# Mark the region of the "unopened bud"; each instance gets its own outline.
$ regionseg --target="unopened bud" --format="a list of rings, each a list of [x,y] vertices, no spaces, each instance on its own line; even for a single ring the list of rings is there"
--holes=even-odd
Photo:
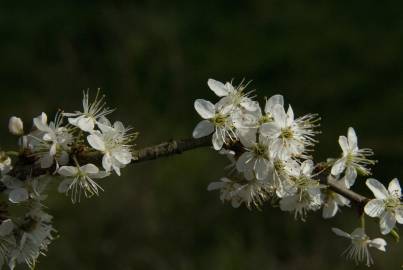
[[[10,118],[9,123],[9,131],[14,135],[18,135],[16,136],[22,135],[24,134],[23,125],[23,123],[21,119],[17,117],[14,116]]]

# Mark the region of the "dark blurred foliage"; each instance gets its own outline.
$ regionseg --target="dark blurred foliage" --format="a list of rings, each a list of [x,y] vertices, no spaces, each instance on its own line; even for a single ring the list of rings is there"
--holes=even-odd
[[[375,177],[386,183],[394,177],[403,178],[403,78],[403,22],[401,1],[150,1],[133,2],[115,1],[34,1],[1,3],[0,16],[0,90],[0,120],[4,127],[0,133],[3,147],[12,147],[14,140],[7,132],[6,126],[9,115],[22,116],[29,127],[31,118],[44,111],[52,115],[59,107],[69,111],[81,108],[81,90],[102,88],[111,106],[118,108],[113,117],[132,125],[141,133],[138,143],[139,147],[172,138],[189,137],[199,118],[193,110],[193,101],[197,98],[216,100],[205,84],[208,78],[239,81],[243,78],[252,79],[260,99],[281,92],[292,105],[298,115],[313,112],[319,113],[323,120],[316,155],[318,160],[339,154],[337,137],[346,133],[348,126],[355,126],[361,146],[374,148],[379,163],[374,169]],[[349,243],[331,233],[330,227],[339,226],[351,232],[358,222],[355,210],[344,209],[343,214],[330,221],[323,221],[318,213],[311,214],[306,222],[294,221],[293,216],[265,206],[260,212],[233,208],[220,202],[217,193],[207,193],[206,187],[208,183],[221,177],[226,160],[209,149],[199,149],[180,156],[130,167],[124,171],[124,176],[107,178],[103,184],[105,191],[101,197],[86,200],[79,205],[71,205],[68,198],[54,194],[47,202],[61,236],[53,243],[47,257],[41,257],[38,269],[326,269],[356,269],[353,262],[347,262],[339,256]],[[401,255],[403,250],[389,238],[388,255],[379,257],[379,252],[373,251],[376,261],[375,269],[398,269],[403,262]],[[356,186],[369,196],[362,178]],[[378,230],[374,220],[370,231],[377,236]]]

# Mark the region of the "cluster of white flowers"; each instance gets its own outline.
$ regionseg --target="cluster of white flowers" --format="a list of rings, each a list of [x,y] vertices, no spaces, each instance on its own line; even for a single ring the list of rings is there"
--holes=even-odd
[[[203,119],[193,131],[193,138],[199,138],[211,135],[214,149],[228,156],[231,162],[229,174],[218,182],[209,183],[208,190],[220,190],[220,200],[230,202],[234,208],[244,204],[250,209],[254,207],[260,208],[265,201],[280,206],[281,211],[293,212],[295,217],[305,221],[308,212],[322,209],[322,216],[326,219],[334,217],[340,211],[340,207],[346,206],[350,207],[350,200],[330,189],[327,183],[331,182],[346,190],[353,186],[358,176],[370,176],[370,167],[376,162],[368,158],[374,153],[369,149],[359,149],[356,134],[353,128],[348,128],[348,136],[340,136],[339,141],[342,152],[340,159],[328,159],[325,163],[315,164],[310,154],[316,142],[315,136],[318,132],[319,120],[318,115],[310,114],[296,118],[290,104],[286,110],[283,96],[275,95],[267,99],[263,109],[251,96],[251,92],[246,92],[246,86],[242,84],[236,87],[230,82],[223,83],[209,78],[207,85],[220,99],[216,104],[206,100],[197,99],[194,104],[196,111]],[[365,208],[365,213],[372,217],[379,217],[382,234],[390,233],[396,223],[403,223],[403,212],[399,182],[395,179],[391,183],[388,190],[376,179],[367,179],[367,185],[373,192],[376,199],[369,201]],[[364,261],[369,265],[373,263],[367,247],[374,247],[385,252],[386,242],[382,239],[369,240],[362,226],[350,235],[334,228],[337,234],[351,239],[353,243],[346,255],[358,262]]]
[[[33,119],[33,129],[25,134],[23,122],[19,117],[11,117],[9,123],[9,130],[12,135],[20,136],[20,152],[0,152],[0,169],[1,175],[0,186],[3,199],[0,204],[0,270],[6,265],[13,270],[17,264],[26,263],[32,270],[35,266],[38,257],[46,251],[48,246],[54,238],[56,231],[52,225],[52,216],[45,212],[44,202],[47,197],[45,193],[48,184],[52,182],[58,184],[58,191],[70,195],[73,203],[79,202],[82,196],[89,197],[97,195],[102,188],[96,181],[110,175],[113,171],[120,175],[122,169],[133,160],[133,142],[137,135],[131,128],[127,128],[120,122],[111,123],[106,117],[113,111],[105,108],[104,97],[99,95],[99,90],[95,100],[90,104],[88,92],[84,92],[83,107],[83,112],[68,113],[58,112],[54,120],[49,122],[45,112]],[[22,177],[18,176],[18,171],[25,165],[32,169]],[[41,170],[39,176],[35,175],[34,170]],[[91,156],[93,157],[92,162],[86,162]]]

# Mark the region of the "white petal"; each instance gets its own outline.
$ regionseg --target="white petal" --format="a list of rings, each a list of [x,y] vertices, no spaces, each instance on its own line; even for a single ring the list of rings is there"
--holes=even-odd
[[[273,117],[276,123],[280,125],[280,127],[285,127],[287,122],[287,116],[286,114],[283,106],[279,104],[278,104],[274,106],[273,111]]]
[[[273,95],[273,96],[269,98],[266,102],[265,109],[265,114],[272,113],[275,105],[280,104],[282,107],[284,104],[284,99],[282,95]]]
[[[338,206],[336,202],[332,200],[324,204],[322,214],[323,218],[327,219],[335,216],[338,210]]]
[[[401,188],[399,182],[400,181],[396,178],[389,183],[388,190],[389,191],[391,195],[395,196],[395,197],[400,199],[401,197]]]
[[[207,188],[208,191],[217,190],[222,188],[226,185],[225,184],[224,182],[213,182],[209,184]]]
[[[243,108],[251,112],[253,112],[259,109],[259,103],[248,98],[244,98],[242,102],[240,104]]]
[[[85,173],[88,174],[95,174],[99,172],[99,168],[93,164],[87,164],[85,165],[80,167],[80,170]]]
[[[347,188],[349,188],[354,185],[355,181],[357,177],[357,172],[355,168],[349,167],[347,167],[345,175],[344,180]]]
[[[208,120],[204,120],[200,122],[199,122],[197,126],[195,128],[193,132],[193,138],[200,138],[209,135],[214,132],[214,124],[212,123]]]
[[[63,166],[59,168],[58,173],[63,176],[68,177],[76,176],[78,174],[78,170],[77,167],[71,166]]]
[[[358,149],[358,145],[357,138],[356,134],[353,128],[351,126],[348,130],[348,143],[350,147],[351,151],[352,150]]]
[[[337,228],[332,228],[332,230],[336,235],[347,238],[351,239],[351,235]]]
[[[194,106],[196,110],[203,119],[210,119],[214,117],[215,113],[215,106],[209,101],[201,99],[197,99],[194,104]]]
[[[287,111],[287,120],[286,122],[288,126],[291,126],[294,121],[294,113],[292,108],[290,104]]]
[[[389,194],[384,185],[377,180],[372,178],[368,178],[366,182],[367,187],[373,192],[374,196],[378,199],[386,199],[389,195]]]
[[[112,161],[110,155],[106,154],[103,157],[102,162],[103,168],[108,172],[110,172],[112,167]]]
[[[130,163],[132,159],[132,155],[130,151],[123,149],[124,150],[115,151],[112,153],[114,158],[124,165],[126,165]]]
[[[372,199],[365,205],[364,210],[367,215],[371,217],[377,217],[381,216],[385,209],[384,201],[380,199]]]
[[[78,120],[77,126],[82,130],[88,132],[94,131],[93,130],[95,126],[95,123],[93,119],[88,117],[82,117],[82,118]]]
[[[310,176],[314,168],[314,164],[312,160],[308,160],[304,161],[301,165],[301,170],[302,174],[306,176]]]
[[[99,151],[105,151],[105,144],[103,140],[98,136],[94,134],[87,136],[88,144],[89,142],[90,146]]]
[[[95,173],[91,173],[87,175],[92,179],[100,179],[110,176],[110,172],[102,171],[98,171],[100,172],[93,174]]]
[[[213,79],[208,79],[208,81],[207,83],[209,87],[216,95],[220,97],[227,96],[229,93],[228,89],[223,83]]]
[[[256,174],[256,178],[259,180],[263,180],[267,178],[269,171],[268,161],[267,161],[262,158],[260,158],[256,160],[255,167],[254,169]]]
[[[380,218],[380,225],[381,233],[385,235],[389,233],[394,227],[396,223],[396,219],[392,212],[386,211]]]
[[[266,123],[261,126],[260,128],[260,132],[261,134],[270,138],[278,138],[281,132],[280,128],[276,123],[270,122],[271,123]]]
[[[403,208],[402,206],[400,207],[399,208],[394,211],[396,211],[395,215],[396,219],[399,224],[403,224]]]
[[[28,191],[24,188],[19,188],[12,190],[9,194],[9,200],[13,203],[18,203],[23,202],[27,200],[28,200],[29,196]]]
[[[244,152],[238,159],[236,165],[237,169],[239,172],[243,172],[247,170],[245,169],[252,167],[247,165],[250,164],[252,159],[253,159],[253,154],[250,152]]]
[[[386,247],[387,243],[384,239],[380,238],[378,238],[371,240],[371,242],[369,244],[370,247],[373,247],[379,250],[384,252],[386,251]]]
[[[246,129],[237,130],[238,132],[238,137],[244,147],[250,148],[254,146],[256,142],[256,137],[257,129],[248,129],[250,128]]]
[[[47,115],[44,113],[41,114],[41,115],[33,119],[34,124],[39,130],[44,131],[48,131],[49,129],[49,127],[47,125]]]
[[[348,139],[344,136],[339,136],[339,140],[338,141],[340,146],[342,150],[344,155],[347,155],[350,151],[350,147],[348,143]]]
[[[65,193],[69,190],[70,186],[73,181],[73,179],[71,178],[66,178],[68,179],[64,179],[59,185],[58,188],[58,192],[61,193]]]
[[[332,167],[331,172],[331,174],[335,176],[339,175],[344,171],[345,167],[345,161],[342,157],[342,159],[338,159],[334,164]]]
[[[213,134],[212,139],[212,141],[214,149],[218,151],[219,150],[221,149],[224,143],[223,139],[221,135],[218,130]]]

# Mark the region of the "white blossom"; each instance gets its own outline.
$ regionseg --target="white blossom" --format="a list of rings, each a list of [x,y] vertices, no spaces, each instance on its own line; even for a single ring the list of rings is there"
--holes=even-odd
[[[99,97],[100,94],[99,89],[93,103],[89,103],[89,91],[83,93],[83,112],[77,111],[74,113],[63,113],[64,116],[68,117],[69,123],[77,127],[86,132],[92,132],[99,119],[104,117],[113,112],[114,111],[105,107],[104,100],[105,96]]]
[[[199,99],[195,101],[194,106],[196,110],[203,119],[195,128],[193,132],[193,138],[200,138],[214,133],[212,137],[212,142],[215,150],[219,150],[223,147],[224,143],[228,143],[228,140],[235,140],[237,137],[233,129],[234,128],[230,113],[231,107],[225,106],[221,106],[218,104],[215,105],[208,101],[203,99]]]
[[[348,199],[341,195],[329,189],[324,189],[326,190],[322,190],[323,203],[322,216],[323,218],[328,219],[334,217],[339,211],[341,206],[346,206],[350,207],[350,202]],[[344,179],[336,180],[333,176],[329,175],[330,181],[336,182],[338,184],[342,187],[346,189],[349,189],[349,187]]]
[[[71,192],[71,199],[73,203],[80,202],[81,196],[83,194],[88,197],[99,194],[98,189],[103,191],[102,187],[92,179],[100,179],[109,176],[109,173],[101,171],[93,164],[88,164],[79,167],[67,166],[63,166],[59,168],[58,173],[62,176],[67,178],[61,182],[58,189],[59,192],[69,194],[67,193]]]
[[[103,123],[99,123],[98,125],[101,131],[95,131],[87,137],[88,142],[91,147],[103,153],[103,157],[102,162],[103,168],[109,173],[112,169],[120,176],[120,169],[125,167],[126,165],[130,163],[133,157],[132,152],[133,142],[137,135],[136,133],[131,132],[131,128],[125,128],[123,124],[118,121],[111,125],[111,123],[105,119],[104,119]]]
[[[390,183],[387,190],[382,183],[375,179],[370,178],[366,182],[367,187],[374,193],[375,199],[370,200],[365,206],[364,210],[367,215],[371,217],[380,217],[380,229],[382,234],[388,234],[395,226],[396,222],[403,225],[403,206],[400,200],[402,195],[401,192],[401,188],[398,179],[393,179]]]
[[[304,221],[308,211],[316,211],[321,207],[322,201],[321,193],[320,189],[324,187],[316,180],[312,179],[312,172],[314,168],[312,160],[305,160],[301,165],[294,161],[290,160],[287,165],[287,169],[289,170],[289,180],[284,183],[285,194],[280,201],[280,209],[283,211],[294,211],[294,216],[297,220],[299,216],[303,222]]]
[[[242,141],[245,148],[245,152],[238,158],[237,163],[237,168],[239,172],[243,172],[246,178],[251,178],[255,177],[259,180],[263,180],[267,178],[269,174],[273,169],[273,164],[270,156],[269,145],[270,141],[266,138],[262,136],[256,135],[256,132],[251,132],[250,136],[246,137],[242,137],[241,141]],[[255,139],[258,137],[258,140]]]
[[[9,201],[13,203],[21,203],[27,201],[29,198],[29,192],[24,181],[22,181],[18,179],[8,175],[6,175],[2,177],[1,182],[5,185],[8,196]]]
[[[273,121],[263,124],[260,128],[261,134],[268,137],[272,141],[271,148],[274,155],[282,159],[286,159],[292,157],[300,156],[305,157],[304,153],[307,151],[307,147],[313,146],[315,141],[312,137],[317,133],[313,130],[316,125],[316,120],[315,115],[308,115],[294,120],[294,113],[290,105],[286,113],[280,102],[271,108],[272,112]]]
[[[386,246],[387,244],[385,240],[381,238],[377,238],[372,240],[367,236],[363,228],[357,228],[350,234],[347,233],[337,228],[332,228],[332,230],[336,235],[347,238],[351,240],[351,245],[347,248],[343,254],[349,259],[354,260],[356,264],[361,262],[365,262],[367,266],[371,266],[374,262],[369,251],[369,247],[372,247],[384,252],[386,251]]]
[[[40,203],[33,204],[32,208],[26,215],[24,221],[26,225],[21,233],[22,237],[18,240],[17,245],[10,253],[10,257],[9,265],[10,269],[14,269],[17,263],[25,263],[32,269],[35,265],[38,257],[46,251],[48,246],[54,238],[53,234],[57,231],[52,227],[52,216],[44,212]]]
[[[272,192],[270,185],[265,181],[256,180],[236,181],[232,180],[228,178],[223,177],[220,182],[214,182],[210,183],[207,189],[209,191],[216,190],[220,190],[220,199],[224,202],[229,201],[234,208],[238,208],[243,202],[249,209],[255,207],[259,208],[267,199]]]
[[[239,108],[244,109],[248,111],[255,111],[259,108],[259,104],[255,101],[252,100],[249,96],[251,92],[245,92],[246,85],[241,84],[235,88],[230,82],[223,83],[213,79],[209,79],[207,83],[209,87],[217,96],[222,97],[218,104],[223,107],[230,107],[230,109],[234,109]]]
[[[62,126],[63,119],[60,113],[57,114],[54,122],[47,123],[47,115],[44,113],[34,119],[34,123],[35,125],[41,133],[38,134],[38,137],[31,135],[31,139],[32,138],[38,142],[32,146],[35,153],[39,158],[39,161],[42,168],[47,168],[51,167],[56,160],[57,165],[65,165],[69,161],[69,157],[68,152],[73,139],[73,137],[70,133],[68,128]]]
[[[24,134],[23,122],[22,121],[20,118],[13,116],[9,119],[9,130],[11,134],[19,136]]]
[[[356,179],[358,171],[359,172],[364,175],[369,175],[371,171],[367,167],[368,165],[372,165],[376,162],[367,158],[368,157],[373,155],[373,151],[367,148],[361,149],[358,148],[358,142],[356,134],[353,128],[350,127],[348,130],[348,136],[339,136],[339,144],[343,152],[340,159],[336,160],[331,170],[332,175],[336,176],[346,171],[345,172],[349,179]],[[350,186],[354,184],[353,180]]]

